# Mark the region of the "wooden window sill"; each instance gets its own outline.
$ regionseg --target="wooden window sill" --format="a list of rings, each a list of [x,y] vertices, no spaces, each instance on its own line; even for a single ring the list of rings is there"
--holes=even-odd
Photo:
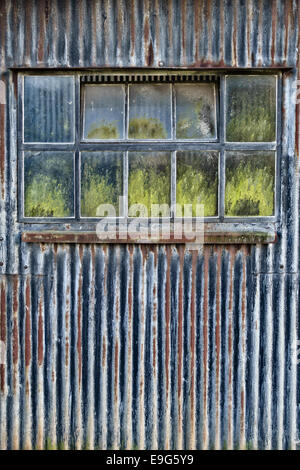
[[[22,242],[31,243],[37,243],[78,244],[82,243],[89,244],[175,244],[198,243],[200,239],[196,237],[195,233],[178,237],[172,232],[168,238],[161,235],[147,237],[141,232],[131,233],[130,236],[117,236],[107,231],[105,237],[99,238],[95,230],[78,230],[74,231],[68,230],[26,230],[21,235]],[[264,244],[275,243],[277,238],[277,234],[273,223],[266,226],[235,224],[206,224],[204,231],[204,244]]]

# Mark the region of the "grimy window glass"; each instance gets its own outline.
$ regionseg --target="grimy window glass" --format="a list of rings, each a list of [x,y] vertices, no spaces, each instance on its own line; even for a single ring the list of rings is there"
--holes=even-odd
[[[186,71],[167,72],[149,72],[142,74],[130,72],[112,73],[26,74],[20,76],[19,157],[19,195],[20,219],[29,222],[95,221],[104,216],[122,219],[158,217],[175,219],[182,216],[195,217],[197,204],[204,204],[204,215],[207,221],[248,220],[276,217],[276,191],[278,143],[278,91],[280,75],[273,72],[248,74],[205,73]],[[186,204],[191,208],[185,213]]]

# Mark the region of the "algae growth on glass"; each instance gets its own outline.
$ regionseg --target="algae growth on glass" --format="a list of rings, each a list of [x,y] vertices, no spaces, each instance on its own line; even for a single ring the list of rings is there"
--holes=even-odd
[[[103,151],[97,152],[83,152],[81,155],[81,216],[86,217],[93,217],[106,215],[100,213],[98,207],[102,204],[108,204],[112,205],[112,213],[107,214],[109,216],[120,216],[119,209],[119,197],[123,195],[123,156],[122,152]]]
[[[171,139],[171,85],[167,84],[134,84],[129,86],[129,118],[128,137],[132,139]]]
[[[194,217],[197,215],[196,210],[197,204],[204,204],[204,217],[215,216],[218,214],[218,152],[208,151],[179,151],[176,155],[176,199],[177,209],[176,216],[184,216],[184,204],[192,204],[192,214],[187,214]]]
[[[114,85],[116,84],[104,85],[100,84],[98,85],[88,85],[84,87],[85,106],[84,109],[84,138],[94,140],[103,140],[124,139],[124,117],[125,95],[125,90],[124,85]]]
[[[275,152],[263,151],[258,152],[250,151],[245,152],[227,152],[226,157],[226,177],[225,200],[225,216],[272,216],[274,213],[274,196],[275,174]]]
[[[226,104],[227,108],[226,115],[226,140],[229,142],[270,142],[276,140],[276,77],[271,75],[269,76],[238,76],[226,77]]]
[[[155,212],[156,208],[151,205],[168,205],[170,208],[171,176],[171,152],[129,152],[128,156],[129,160],[128,204],[129,210],[131,206],[136,204],[145,206],[148,217],[153,216],[167,216],[170,214],[165,212],[159,213]],[[147,216],[143,213],[133,215],[137,216]]]
[[[70,217],[74,215],[74,189],[73,182],[74,178],[73,159],[73,154],[70,152],[34,152],[26,151],[24,157],[24,213],[25,217]]]
[[[74,142],[74,78],[61,76],[24,76],[24,142],[47,142],[51,143]]]
[[[175,84],[176,102],[176,139],[212,139],[216,137],[216,113],[215,90],[215,84]]]

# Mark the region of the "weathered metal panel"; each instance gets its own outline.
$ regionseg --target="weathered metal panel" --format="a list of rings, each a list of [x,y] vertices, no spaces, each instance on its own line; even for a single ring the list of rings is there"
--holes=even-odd
[[[299,106],[295,102],[295,83],[300,77],[299,54],[299,0],[225,0],[221,1],[173,0],[92,1],[2,0],[0,7],[0,62],[2,86],[0,105],[0,219],[0,256],[0,339],[5,346],[0,371],[0,448],[84,447],[113,448],[295,448],[299,435],[300,387],[292,351],[299,334]],[[23,226],[17,222],[16,84],[10,67],[188,67],[290,67],[283,80],[281,184],[280,207],[281,216],[277,243],[266,245],[231,245],[205,246],[203,250],[190,252],[180,245],[126,245],[27,243],[21,241]]]

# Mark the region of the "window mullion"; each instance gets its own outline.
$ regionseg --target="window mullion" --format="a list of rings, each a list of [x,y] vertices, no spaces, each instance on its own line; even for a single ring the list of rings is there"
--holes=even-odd
[[[81,129],[81,108],[80,104],[81,96],[80,81],[80,77],[78,74],[75,79],[75,150],[74,154],[75,176],[74,186],[75,192],[75,219],[78,220],[80,219],[80,195],[81,191],[80,184],[80,151]]]
[[[224,76],[220,76],[220,85],[219,108],[219,140],[220,144],[219,165],[219,180],[218,203],[218,213],[220,221],[224,221],[225,203],[225,147],[224,143],[225,137],[225,118],[224,120],[225,112],[225,80]]]

